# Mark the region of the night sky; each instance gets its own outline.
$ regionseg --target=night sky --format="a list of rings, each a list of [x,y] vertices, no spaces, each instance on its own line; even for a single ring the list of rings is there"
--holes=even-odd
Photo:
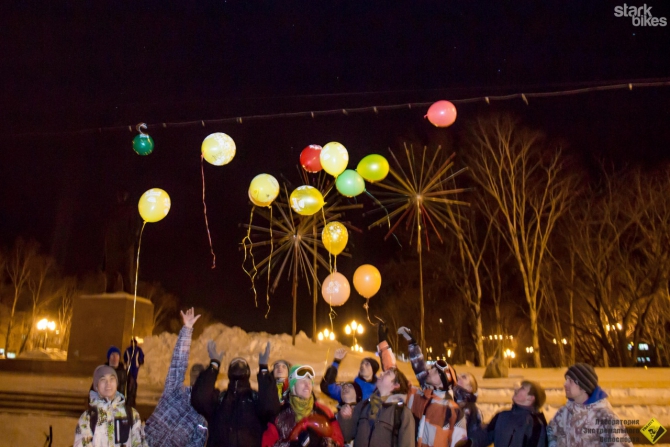
[[[290,289],[282,286],[273,298],[273,313],[264,321],[265,307],[255,309],[238,246],[245,233],[238,225],[249,220],[248,181],[263,171],[299,183],[296,167],[301,149],[307,145],[339,141],[349,149],[351,168],[365,155],[400,147],[405,140],[423,145],[450,139],[456,148],[470,121],[490,112],[512,112],[527,125],[541,129],[592,165],[601,157],[619,164],[655,164],[668,159],[670,87],[611,91],[553,98],[459,105],[459,119],[450,129],[434,129],[423,117],[426,109],[302,118],[246,119],[240,125],[148,127],[157,145],[153,154],[141,158],[131,150],[134,131],[103,129],[118,126],[193,121],[255,115],[433,101],[522,92],[549,91],[638,80],[670,80],[670,27],[635,27],[629,17],[613,17],[618,2],[381,2],[359,1],[266,2],[220,1],[212,2],[104,2],[19,2],[0,11],[0,243],[7,250],[18,235],[36,238],[70,275],[93,271],[102,265],[104,224],[119,191],[128,191],[132,204],[150,187],[164,188],[172,197],[172,210],[162,222],[147,225],[142,242],[140,280],[157,281],[181,298],[182,305],[206,306],[220,320],[252,330],[290,332]],[[205,166],[208,214],[218,267],[212,270],[201,199],[200,144],[206,135],[219,131],[232,135],[237,145],[237,157],[226,167]],[[350,237],[352,260],[342,259],[337,266],[350,278],[355,266],[369,262],[379,264],[398,249],[392,242],[383,243],[381,230]],[[303,308],[298,329],[311,330],[311,298],[301,289]],[[361,315],[361,298],[354,295],[340,313],[342,319]],[[654,17],[670,17],[670,4],[647,1]],[[80,129],[103,128],[102,132],[77,134]],[[263,282],[257,286],[263,300]]]

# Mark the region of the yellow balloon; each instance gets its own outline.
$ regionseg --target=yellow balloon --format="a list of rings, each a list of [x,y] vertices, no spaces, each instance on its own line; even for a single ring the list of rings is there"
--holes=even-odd
[[[167,192],[159,188],[152,188],[144,193],[139,200],[138,207],[139,213],[144,221],[151,223],[157,222],[163,219],[169,212],[171,205],[171,201]]]
[[[201,147],[202,153],[206,161],[213,165],[220,166],[227,164],[234,158],[236,151],[236,146],[234,141],[231,137],[224,133],[212,133],[204,139]]]
[[[269,207],[278,195],[279,191],[279,184],[274,176],[267,174],[259,174],[251,181],[248,192],[249,198],[254,205],[261,207]]]
[[[324,228],[322,232],[322,242],[327,251],[336,256],[344,250],[348,241],[348,232],[345,226],[339,222],[329,222]]]
[[[348,164],[349,158],[347,150],[340,142],[328,142],[322,149],[320,155],[320,161],[321,165],[326,172],[335,177],[339,176],[346,168]]]
[[[291,193],[290,200],[291,208],[297,213],[301,215],[312,215],[319,211],[323,207],[324,203],[323,196],[319,190],[311,186],[304,185],[297,188]]]

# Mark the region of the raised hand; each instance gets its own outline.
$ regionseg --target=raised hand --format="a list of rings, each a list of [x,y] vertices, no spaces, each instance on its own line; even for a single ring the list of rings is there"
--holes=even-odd
[[[194,324],[201,316],[201,315],[194,316],[194,308],[189,308],[186,312],[180,311],[182,318],[184,326],[189,327],[187,328],[192,328]]]
[[[347,353],[347,349],[345,348],[340,348],[334,351],[334,359],[338,361],[340,361],[344,359]]]
[[[264,353],[259,353],[259,365],[268,365],[269,358],[270,352],[271,344],[268,340]]]
[[[210,359],[215,360],[221,363],[225,353],[225,351],[217,352],[216,344],[213,340],[209,340],[207,344],[207,349]]]
[[[415,343],[415,340],[411,334],[411,330],[408,328],[403,326],[398,329],[397,333],[403,336],[407,341],[411,343]]]

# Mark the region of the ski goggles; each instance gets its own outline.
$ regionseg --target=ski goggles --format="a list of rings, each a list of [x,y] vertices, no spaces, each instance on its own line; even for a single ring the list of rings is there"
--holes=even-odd
[[[315,377],[315,373],[313,368],[308,365],[304,365],[306,366],[302,366],[294,371],[291,375],[291,379],[312,379]]]
[[[446,377],[450,380],[452,380],[451,373],[451,368],[450,368],[448,363],[444,360],[440,359],[440,360],[435,361],[432,366],[436,368],[445,374]]]

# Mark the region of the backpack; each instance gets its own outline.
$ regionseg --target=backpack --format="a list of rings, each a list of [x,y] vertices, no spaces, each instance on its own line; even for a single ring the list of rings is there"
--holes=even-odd
[[[130,437],[131,426],[129,413],[124,401],[122,405],[125,414],[125,418],[115,418],[114,423],[114,443],[125,445],[128,441]],[[87,412],[89,416],[89,423],[93,437],[97,426],[98,416],[98,409],[94,406],[89,406]],[[132,413],[132,408],[130,408],[130,409]]]
[[[397,446],[398,441],[399,431],[402,421],[402,412],[405,407],[404,403],[401,405],[396,403],[394,406],[394,419],[392,433],[392,446]],[[366,405],[369,405],[369,399],[363,403],[362,411],[364,410]]]

